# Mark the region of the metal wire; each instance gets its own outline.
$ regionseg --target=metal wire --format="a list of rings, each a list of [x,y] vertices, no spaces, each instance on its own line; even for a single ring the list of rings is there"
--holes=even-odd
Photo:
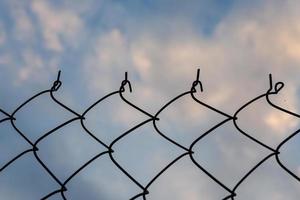
[[[192,84],[191,89],[175,97],[158,110],[156,114],[152,115],[129,101],[122,94],[127,90],[126,87],[132,92],[131,82],[128,79],[127,71],[119,89],[104,96],[90,106],[81,114],[78,113],[66,105],[55,98],[54,94],[60,87],[62,83],[60,80],[60,71],[51,88],[38,93],[27,100],[19,106],[10,114],[1,109],[0,110],[6,117],[0,121],[0,124],[9,121],[14,129],[31,147],[25,150],[0,167],[0,176],[18,159],[27,154],[33,154],[36,160],[56,183],[59,185],[55,191],[51,191],[40,199],[43,200],[47,199],[59,192],[63,200],[67,199],[64,193],[68,190],[68,183],[91,163],[101,157],[107,155],[113,164],[126,176],[132,181],[132,183],[139,187],[141,191],[129,200],[133,200],[141,197],[145,200],[147,199],[147,195],[152,191],[148,188],[174,164],[184,157],[189,157],[192,162],[196,166],[209,177],[218,185],[229,193],[223,200],[231,199],[232,200],[237,196],[237,190],[242,183],[257,169],[266,161],[272,157],[275,157],[277,162],[282,169],[299,182],[300,178],[281,162],[279,155],[281,149],[285,144],[299,133],[300,129],[288,136],[275,148],[273,148],[252,136],[238,126],[238,117],[239,113],[258,100],[264,98],[273,108],[300,119],[300,115],[285,109],[271,102],[270,96],[275,95],[284,87],[284,83],[278,81],[273,87],[272,74],[269,75],[269,82],[270,86],[268,90],[264,93],[247,102],[235,112],[233,116],[219,110],[197,99],[195,95],[198,85],[201,93],[204,89],[200,80],[200,69],[198,69],[196,79]],[[197,162],[194,157],[194,147],[200,140],[204,140],[206,136],[213,133],[215,129],[229,122],[233,123],[235,127],[242,135],[268,150],[269,154],[266,156],[255,165],[237,182],[233,188],[227,186],[211,173]],[[134,176],[124,169],[120,163],[114,158],[115,144],[125,138],[135,130],[148,123],[152,123],[155,130],[160,135],[162,139],[166,140],[184,151],[185,152],[177,157],[166,166],[145,185],[142,184],[134,178]],[[38,153],[40,148],[39,143],[59,129],[75,121],[79,121],[83,129],[93,139],[106,149],[104,152],[100,152],[81,166],[66,179],[62,181],[54,174],[42,160]],[[203,133],[188,146],[183,145],[164,134],[158,127],[156,123],[159,119],[160,113],[169,106],[184,96],[189,96],[201,106],[205,107],[226,118],[211,128],[207,131]],[[85,117],[87,113],[104,100],[115,95],[119,96],[123,102],[141,113],[147,117],[147,119],[118,136],[109,144],[107,144],[97,137],[88,128],[85,124]],[[49,94],[52,100],[66,111],[72,114],[72,118],[49,131],[45,133],[35,141],[31,141],[22,130],[16,126],[16,113],[20,112],[27,104],[43,94]]]

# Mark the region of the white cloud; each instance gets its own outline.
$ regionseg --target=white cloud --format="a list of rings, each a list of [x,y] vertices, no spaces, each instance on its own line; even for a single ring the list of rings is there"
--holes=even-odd
[[[35,27],[33,24],[32,20],[27,12],[25,4],[21,3],[11,2],[11,13],[14,20],[15,21],[14,34],[16,38],[16,39],[27,42],[31,42],[34,40],[35,36]]]
[[[180,27],[174,28],[177,22],[170,20],[172,31],[168,32],[168,39],[150,25],[142,30],[132,38],[127,37],[127,32],[118,27],[114,27],[101,33],[87,52],[83,66],[83,72],[93,95],[99,96],[99,90],[111,91],[117,89],[124,76],[124,72],[128,70],[134,91],[128,98],[154,112],[172,97],[189,89],[196,76],[196,69],[200,64],[201,70],[201,79],[205,90],[198,97],[208,103],[218,107],[231,114],[246,101],[268,90],[268,73],[272,72],[275,80],[285,81],[289,79],[289,84],[282,90],[287,92],[279,94],[289,101],[275,101],[283,106],[296,111],[298,110],[296,88],[300,83],[298,76],[300,60],[300,29],[298,23],[299,15],[297,11],[300,8],[298,4],[291,5],[291,0],[286,3],[269,5],[244,13],[243,9],[232,10],[230,14],[219,23],[211,36],[202,36],[195,32],[193,27],[186,26],[183,34]],[[78,13],[71,9],[55,7],[47,1],[32,1],[31,7],[33,12],[38,18],[38,26],[34,26],[27,12],[21,9],[16,9],[14,13],[16,17],[16,31],[32,37],[40,27],[47,48],[56,52],[63,52],[66,44],[70,45],[79,38],[83,27],[83,22]],[[15,84],[21,85],[24,81],[33,80],[44,81],[46,77],[56,70],[58,60],[54,59],[49,63],[45,61],[41,55],[32,50],[24,50],[20,56],[24,65],[18,69],[18,79]],[[252,114],[257,121],[256,126],[261,132],[266,130],[257,125],[260,121],[273,129],[272,134],[276,134],[295,127],[297,123],[294,119],[271,112],[264,113],[264,104],[254,108],[257,112]],[[184,182],[176,181],[171,179],[171,187],[176,189],[181,183],[185,189],[178,192],[181,199],[195,199],[200,195],[198,189],[193,187],[193,191],[189,190],[191,183],[196,182],[192,176],[188,174],[191,178]],[[233,149],[223,150],[224,158],[227,151],[229,159],[238,159],[234,156],[240,151]],[[180,108],[178,116],[187,113],[195,114],[192,106]],[[125,111],[120,110],[118,118],[122,123],[127,123],[128,117]],[[242,154],[252,158],[256,156],[251,150],[244,148]],[[10,57],[1,56],[0,63],[8,63]],[[6,35],[0,32],[0,44],[5,42]],[[220,140],[220,147],[226,147],[224,141]],[[279,9],[284,9],[284,13],[276,13]],[[256,116],[265,117],[264,120],[258,120]],[[184,175],[177,173],[180,180]],[[124,27],[131,28],[129,24],[124,24]],[[162,27],[166,31],[169,27]]]
[[[105,33],[99,37],[95,43],[95,45],[91,47],[92,50],[90,55],[85,58],[84,67],[84,71],[85,77],[88,81],[89,87],[92,92],[100,90],[111,90],[111,88],[117,89],[123,79],[125,71],[122,70],[125,68],[130,67],[129,63],[127,43],[126,39],[122,33],[118,29],[114,29]],[[119,79],[115,76],[118,75],[122,79]],[[113,85],[116,87],[109,87]]]
[[[51,74],[55,72],[57,69],[57,60],[55,59],[50,60],[47,64],[46,64],[40,56],[35,52],[31,50],[24,50],[22,53],[22,57],[23,65],[17,70],[18,76],[14,83],[15,85],[19,85],[26,81],[31,80],[37,81],[40,82],[47,80]]]
[[[138,104],[148,106],[154,112],[169,99],[182,92],[188,90],[195,77],[197,67],[201,65],[201,79],[205,90],[198,97],[208,103],[218,107],[231,115],[241,106],[252,98],[267,91],[269,87],[268,74],[273,73],[273,82],[280,81],[289,81],[285,87],[274,101],[284,107],[298,112],[296,88],[300,83],[298,76],[300,60],[299,42],[300,34],[298,20],[300,16],[295,8],[300,8],[298,4],[291,6],[291,0],[286,3],[276,3],[272,4],[268,2],[255,10],[247,11],[239,7],[220,22],[211,36],[207,37],[194,32],[192,26],[190,31],[185,31],[182,35],[179,27],[176,31],[172,30],[167,39],[150,26],[142,31],[131,40],[125,37],[120,30],[113,29],[108,33],[99,35],[98,41],[94,47],[94,53],[87,56],[89,63],[84,71],[91,87],[92,93],[100,89],[108,90],[121,81],[115,77],[122,77],[123,71],[121,69],[138,74],[140,79],[135,81],[134,86],[137,90],[130,95]],[[276,136],[280,135],[282,140],[283,133],[288,136],[290,130],[298,125],[299,121],[293,118],[273,112],[264,113],[266,104],[262,104],[257,106],[251,115],[255,120],[250,122],[256,127],[256,132],[264,132],[269,135]],[[237,149],[232,149],[232,154],[238,153],[242,149],[245,156],[257,157],[256,153],[246,148],[241,148],[237,145]],[[237,158],[233,156],[227,163],[233,163]],[[223,150],[224,157],[230,158],[226,150]],[[150,91],[147,96],[143,97],[145,91]],[[193,193],[184,195],[185,198],[190,195],[192,199]],[[268,132],[266,126],[271,127],[272,131]],[[281,8],[285,8],[281,12],[277,13]]]
[[[290,5],[291,1],[287,1],[286,3],[280,3],[278,2],[273,4],[267,2],[251,12],[247,12],[247,8],[242,9],[238,12],[234,12],[219,24],[216,31],[216,37],[222,40],[223,44],[227,44],[228,50],[238,50],[235,48],[241,48],[239,49],[246,53],[252,53],[248,55],[255,59],[262,59],[267,60],[270,64],[274,64],[270,68],[274,70],[277,68],[276,72],[287,71],[284,67],[277,66],[283,64],[299,63],[299,57],[300,57],[298,49],[299,43],[298,39],[300,34],[299,27],[297,20],[299,16],[298,12],[294,8],[299,6],[298,2],[294,5]],[[247,15],[243,14],[244,11]]]
[[[116,64],[120,65],[121,64],[122,55],[126,53],[126,42],[124,37],[118,29],[114,29],[99,39],[97,43],[97,55],[100,61],[103,65],[111,65]],[[121,56],[121,57],[116,57],[116,55]]]
[[[291,128],[295,128],[298,124],[297,119],[295,119],[295,117],[284,115],[283,116],[277,113],[269,113],[266,118],[265,120],[266,124],[270,126],[270,127],[275,133],[280,132],[278,133],[282,133],[286,130],[291,130]]]
[[[59,52],[63,51],[64,48],[63,43],[64,41],[69,42],[66,44],[72,44],[72,42],[76,42],[76,38],[78,37],[78,33],[81,31],[83,24],[82,20],[76,13],[71,10],[58,8],[54,8],[45,1],[32,1],[32,10],[36,15],[39,21],[39,25],[41,26],[44,40],[45,40],[45,44],[48,49]]]
[[[148,72],[151,66],[152,66],[152,62],[151,61],[147,56],[145,52],[141,51],[141,49],[138,50],[140,51],[134,52],[132,53],[133,61],[134,66],[136,66],[136,68],[140,73],[143,77],[144,79],[145,77],[143,76],[147,76],[149,72]]]

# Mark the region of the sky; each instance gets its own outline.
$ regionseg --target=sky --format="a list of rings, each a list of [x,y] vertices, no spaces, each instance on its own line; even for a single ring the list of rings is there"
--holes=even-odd
[[[132,91],[125,87],[124,98],[153,116],[166,104],[175,97],[190,90],[199,69],[203,92],[197,90],[195,95],[198,100],[206,103],[231,116],[242,106],[252,99],[267,92],[269,88],[269,74],[272,74],[273,83],[284,82],[284,87],[276,94],[270,96],[270,102],[294,113],[299,113],[300,95],[300,29],[299,16],[300,2],[291,0],[255,0],[251,1],[233,0],[195,0],[181,1],[173,0],[151,1],[123,0],[50,1],[42,0],[0,0],[0,108],[10,114],[27,99],[41,91],[50,89],[60,69],[62,86],[53,93],[56,99],[81,115],[95,102],[111,92],[118,91],[127,71]],[[241,134],[230,120],[216,129],[194,145],[194,159],[229,188],[233,189],[240,179],[259,162],[271,152]],[[185,151],[159,135],[151,121],[136,129],[115,144],[113,155],[116,161],[144,186],[167,165]],[[50,170],[63,182],[77,169],[96,155],[108,150],[86,133],[79,120],[75,120],[39,142],[37,154]],[[129,199],[142,191],[111,160],[107,154],[96,159],[68,182],[64,194],[68,200],[97,199],[110,200]],[[203,200],[221,199],[229,195],[227,191],[211,179],[192,162],[189,156],[184,156],[159,177],[148,189],[147,200]],[[193,141],[212,127],[224,120],[224,116],[199,104],[189,95],[185,95],[159,113],[156,125],[161,132],[187,148]],[[38,199],[60,188],[36,159],[32,151],[19,158],[0,173],[0,200]],[[251,136],[275,148],[286,138],[299,129],[300,119],[271,106],[265,98],[261,98],[240,112],[237,121],[238,125]],[[300,195],[300,183],[280,167],[273,156],[254,171],[236,190],[236,200],[287,200],[297,200]],[[84,125],[107,145],[123,133],[150,118],[126,103],[116,94],[107,98],[85,114]],[[21,108],[15,115],[15,124],[30,141],[35,141],[48,131],[76,116],[54,102],[49,93],[45,93]],[[0,122],[0,168],[12,158],[31,147],[12,127],[10,121]],[[296,175],[300,177],[300,136],[296,135],[281,147],[279,156],[283,164]],[[58,193],[47,199],[62,200],[62,196]],[[1,112],[0,120],[6,117]]]

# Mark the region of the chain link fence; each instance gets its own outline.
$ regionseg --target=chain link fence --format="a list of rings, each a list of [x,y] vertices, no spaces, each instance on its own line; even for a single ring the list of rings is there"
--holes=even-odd
[[[62,199],[67,199],[65,193],[68,189],[68,183],[88,166],[97,159],[104,156],[108,157],[113,164],[134,184],[141,189],[139,193],[131,197],[130,200],[141,198],[146,200],[149,193],[151,193],[151,185],[178,161],[187,156],[193,164],[203,172],[219,186],[229,194],[224,196],[223,200],[229,199],[234,200],[238,194],[237,190],[246,179],[266,161],[273,157],[275,157],[278,164],[283,170],[296,180],[300,182],[300,178],[281,161],[280,155],[280,151],[283,146],[300,132],[300,129],[286,137],[275,149],[254,137],[242,129],[239,125],[239,113],[255,102],[261,99],[265,99],[272,108],[286,113],[289,115],[300,118],[299,115],[283,108],[271,102],[270,96],[275,95],[284,87],[284,83],[280,82],[273,84],[271,73],[269,76],[270,85],[266,92],[256,97],[249,101],[241,107],[232,115],[227,114],[197,99],[194,93],[203,91],[203,87],[199,77],[200,75],[200,70],[198,70],[196,79],[189,90],[177,96],[168,102],[153,115],[127,100],[122,94],[126,91],[132,92],[131,82],[128,79],[126,71],[125,75],[125,79],[123,80],[119,89],[108,94],[97,101],[90,106],[82,113],[78,113],[63,103],[56,99],[54,94],[60,87],[62,83],[60,80],[60,73],[50,89],[42,91],[25,101],[10,114],[4,110],[0,109],[0,111],[5,117],[0,120],[0,124],[5,123],[9,123],[20,137],[31,147],[26,149],[11,159],[0,167],[0,176],[4,174],[9,167],[22,157],[28,154],[32,154],[36,160],[53,180],[57,183],[57,189],[46,194],[39,199],[48,199],[54,195],[59,194]],[[236,183],[234,187],[230,187],[218,179],[214,174],[197,162],[194,156],[195,145],[201,141],[205,141],[207,135],[213,134],[214,130],[232,121],[238,132],[248,139],[258,144],[270,153],[266,156],[255,165]],[[143,184],[138,181],[135,176],[129,173],[115,157],[113,154],[119,150],[114,145],[123,140],[134,131],[146,124],[151,124],[159,135],[161,140],[165,140],[183,151],[183,153],[179,155],[171,162],[160,170],[147,184]],[[83,165],[76,170],[67,178],[62,180],[48,167],[39,154],[39,150],[44,147],[40,143],[48,138],[52,134],[63,127],[76,121],[80,123],[86,134],[100,145],[107,150],[98,153],[90,159],[87,159]],[[184,145],[168,136],[157,126],[162,111],[182,97],[187,97],[191,98],[200,105],[226,118],[218,123],[207,131],[202,133],[188,146]],[[107,143],[101,138],[97,137],[95,133],[85,124],[86,114],[96,106],[112,96],[119,96],[122,101],[146,117],[147,119],[137,125],[122,133],[111,142]],[[16,125],[17,118],[15,114],[22,112],[22,108],[26,106],[38,97],[45,94],[49,95],[53,101],[74,117],[48,131],[34,141],[29,138],[26,132]]]

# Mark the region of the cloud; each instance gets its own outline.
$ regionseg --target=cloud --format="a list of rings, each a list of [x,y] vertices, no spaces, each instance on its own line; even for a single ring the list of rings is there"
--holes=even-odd
[[[83,72],[85,77],[88,81],[89,87],[91,92],[98,90],[110,90],[112,85],[115,85],[114,89],[119,88],[120,82],[123,78],[124,74],[123,70],[130,67],[129,63],[129,59],[127,55],[128,50],[127,45],[127,41],[124,35],[120,31],[119,29],[111,29],[113,30],[104,33],[101,37],[97,38],[94,44],[91,48],[91,52],[86,57],[83,64],[84,65]],[[117,79],[118,71],[120,76],[122,79]],[[101,82],[100,78],[101,76]]]
[[[210,36],[205,36],[198,33],[193,26],[186,26],[183,34],[180,27],[174,28],[175,22],[169,21],[172,32],[168,32],[168,25],[158,30],[150,23],[145,22],[144,28],[133,38],[126,37],[126,30],[118,30],[114,29],[98,36],[97,42],[93,49],[93,54],[88,53],[89,66],[84,72],[93,93],[102,89],[114,88],[115,81],[120,82],[114,77],[120,77],[123,72],[119,69],[128,70],[135,77],[132,82],[135,90],[129,97],[137,104],[147,106],[154,113],[171,98],[189,89],[192,82],[195,78],[196,68],[201,65],[201,78],[204,88],[204,92],[198,95],[200,99],[232,115],[241,106],[252,98],[266,92],[269,87],[268,74],[272,72],[274,81],[288,81],[282,92],[271,100],[280,105],[297,112],[299,108],[297,104],[298,100],[297,89],[300,82],[297,76],[299,69],[299,39],[300,33],[297,21],[299,15],[295,8],[300,6],[290,1],[283,3],[275,3],[266,2],[249,9],[245,7],[237,7],[219,22]],[[250,127],[252,123],[252,133],[272,138],[275,142],[274,135],[280,139],[292,133],[300,122],[296,119],[274,111],[265,103],[254,105],[253,112],[243,119]],[[230,158],[226,163],[232,163],[237,157],[232,155],[242,156],[246,154],[255,157],[256,153],[237,143],[236,149],[231,150],[231,155],[226,155],[228,152],[224,150],[220,153],[225,157]],[[143,91],[149,91],[148,96],[143,98]],[[134,29],[129,22],[127,29]],[[284,11],[278,13],[282,7]],[[228,144],[223,143],[225,149]],[[163,29],[165,35],[161,34]]]
[[[3,26],[2,22],[0,22],[0,46],[4,44],[6,40],[6,33]]]
[[[278,132],[282,133],[283,132],[286,130],[290,130],[291,128],[295,128],[298,124],[297,120],[293,117],[285,115],[283,116],[276,113],[269,113],[266,118],[265,121],[266,124],[270,126],[270,127],[275,133]],[[281,125],[284,124],[284,126]]]
[[[7,65],[11,63],[11,56],[7,54],[3,54],[5,55],[1,55],[0,58],[0,65]]]
[[[58,67],[56,59],[49,60],[49,63],[45,63],[41,57],[35,52],[29,49],[22,51],[22,58],[23,64],[21,68],[17,70],[17,74],[18,78],[17,79],[16,78],[14,83],[15,85],[19,85],[25,82],[25,81],[32,80],[39,82],[49,79],[50,74],[51,74],[57,71],[57,67]]]
[[[10,10],[15,23],[14,31],[14,35],[16,39],[25,42],[32,42],[35,40],[36,28],[33,24],[32,18],[30,16],[26,8],[26,4],[20,3],[19,2],[17,3],[14,1],[10,2],[10,4],[11,9]]]
[[[150,68],[153,64],[149,58],[148,58],[146,53],[141,49],[138,49],[138,52],[137,50],[133,50],[132,55],[133,64],[136,68],[136,69],[141,75],[143,79],[148,78],[146,77],[149,73]]]
[[[45,1],[32,1],[32,10],[36,15],[38,19],[40,27],[41,27],[44,40],[47,48],[56,52],[62,52],[64,49],[63,41],[70,45],[74,42],[83,27],[83,23],[80,17],[76,13],[71,10],[54,7],[50,5]]]
[[[291,1],[282,2],[278,1],[257,3],[257,6],[236,6],[216,24],[209,35],[199,33],[197,21],[191,22],[188,17],[180,19],[175,10],[168,15],[161,15],[157,11],[155,18],[140,18],[139,23],[135,23],[137,13],[131,17],[131,7],[122,8],[122,3],[113,10],[113,5],[105,4],[112,12],[101,15],[99,25],[91,19],[97,19],[99,10],[93,10],[93,14],[88,13],[91,20],[87,25],[81,16],[90,11],[90,5],[84,3],[84,9],[78,4],[68,7],[66,2],[58,5],[48,1],[32,1],[28,8],[24,5],[14,7],[12,13],[15,20],[15,31],[17,38],[25,41],[41,34],[42,42],[37,36],[36,41],[51,52],[45,56],[40,49],[34,49],[30,39],[26,48],[20,47],[20,54],[14,52],[12,56],[0,55],[0,64],[10,64],[12,71],[16,70],[17,79],[14,83],[19,86],[29,81],[44,82],[57,68],[58,64],[68,61],[71,54],[66,49],[76,47],[76,43],[85,34],[91,36],[78,57],[74,56],[74,60],[81,68],[70,71],[72,77],[77,71],[84,76],[85,81],[77,80],[78,84],[89,86],[89,95],[93,97],[118,89],[124,77],[124,72],[128,70],[134,93],[126,93],[126,98],[153,113],[173,97],[189,89],[196,76],[196,68],[201,67],[200,77],[204,88],[204,93],[197,93],[197,98],[232,115],[244,102],[268,90],[268,73],[273,73],[274,81],[287,81],[285,88],[272,101],[294,111],[298,110],[298,99],[297,90],[300,83],[298,76],[300,57],[298,14],[299,4]],[[250,127],[251,134],[268,135],[274,141],[283,137],[298,125],[298,120],[276,112],[264,102],[253,105],[252,110],[244,111],[250,113],[243,119]],[[193,174],[180,174],[188,167],[170,168],[168,178],[160,177],[176,191],[176,195],[170,194],[172,199],[196,199],[201,195],[195,183],[201,179],[195,179]],[[232,145],[231,140],[225,141],[226,135],[221,132],[216,140],[220,151],[219,156],[228,160],[215,168],[220,169],[236,160],[244,160],[250,158],[256,158],[258,153],[238,142]],[[173,123],[176,119],[195,129],[184,129],[184,134],[190,131],[199,131],[197,122],[203,119],[213,123],[212,118],[204,113],[197,114],[193,106],[187,105],[175,107],[169,127],[178,131],[179,124]],[[119,112],[114,120],[121,124],[129,124],[129,119],[136,119],[133,111],[128,117],[128,110],[115,108]],[[94,190],[98,192],[98,188],[95,184],[99,179],[96,172],[91,172],[87,181],[94,186]],[[206,197],[214,193],[213,187],[198,183]],[[9,36],[0,25],[0,43],[4,44]],[[209,162],[217,159],[212,152],[216,148],[210,145],[207,157]],[[58,57],[51,59],[52,52],[61,54],[65,59],[60,61]],[[166,196],[158,185],[155,196]],[[104,185],[105,190],[113,189],[108,185]],[[114,125],[111,120],[106,126]],[[118,188],[125,190],[122,183]],[[101,32],[93,26],[98,25]],[[184,116],[186,120],[179,118]],[[185,181],[180,180],[187,177]]]

